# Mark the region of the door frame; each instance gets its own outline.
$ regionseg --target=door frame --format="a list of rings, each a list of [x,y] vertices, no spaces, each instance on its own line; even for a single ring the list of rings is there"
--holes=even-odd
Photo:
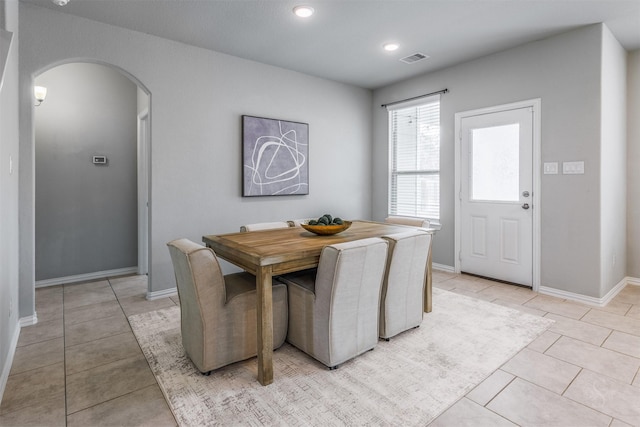
[[[146,108],[138,114],[137,119],[137,179],[138,195],[137,199],[138,213],[138,262],[137,273],[140,275],[148,274],[149,246],[149,164],[150,135],[149,109]]]
[[[455,217],[454,238],[454,269],[455,273],[461,273],[461,249],[462,245],[461,224],[461,176],[462,172],[461,153],[462,134],[461,132],[462,120],[469,117],[523,108],[531,108],[533,113],[532,122],[532,169],[533,173],[532,180],[532,206],[533,210],[532,221],[532,259],[533,274],[532,281],[532,289],[537,292],[540,286],[541,213],[541,176],[540,172],[541,164],[541,98],[527,100],[478,109],[455,113],[455,165],[454,169],[455,185],[455,208],[454,213]]]

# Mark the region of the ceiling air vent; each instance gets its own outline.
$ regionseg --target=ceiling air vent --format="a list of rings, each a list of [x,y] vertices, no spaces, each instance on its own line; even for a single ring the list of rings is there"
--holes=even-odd
[[[414,54],[400,59],[400,61],[408,64],[412,64],[419,61],[423,60],[430,57],[426,55],[421,53],[416,53]]]

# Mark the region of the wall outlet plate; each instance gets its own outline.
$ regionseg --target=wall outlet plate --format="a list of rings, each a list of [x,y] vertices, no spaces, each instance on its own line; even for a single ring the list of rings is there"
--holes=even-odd
[[[546,174],[558,174],[558,162],[545,162],[543,166],[543,173]]]
[[[563,162],[563,174],[584,174],[584,161],[575,161],[573,162]]]
[[[93,164],[98,165],[106,165],[108,162],[108,160],[106,156],[93,156]]]

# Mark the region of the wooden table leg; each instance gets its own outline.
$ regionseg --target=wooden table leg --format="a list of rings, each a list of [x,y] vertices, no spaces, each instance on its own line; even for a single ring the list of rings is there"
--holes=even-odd
[[[427,274],[425,286],[424,299],[424,312],[429,313],[432,311],[432,246],[432,241],[429,248],[429,253],[427,261]],[[433,241],[433,235],[431,240]]]
[[[257,296],[257,347],[258,369],[258,381],[265,386],[273,382],[273,315],[272,292],[272,277],[271,266],[257,268],[256,274]]]

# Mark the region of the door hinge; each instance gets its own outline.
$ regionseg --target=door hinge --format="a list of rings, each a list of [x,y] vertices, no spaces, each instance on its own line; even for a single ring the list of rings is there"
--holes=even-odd
[[[462,256],[461,251],[459,251],[458,256],[458,260],[461,261],[462,261]]]

